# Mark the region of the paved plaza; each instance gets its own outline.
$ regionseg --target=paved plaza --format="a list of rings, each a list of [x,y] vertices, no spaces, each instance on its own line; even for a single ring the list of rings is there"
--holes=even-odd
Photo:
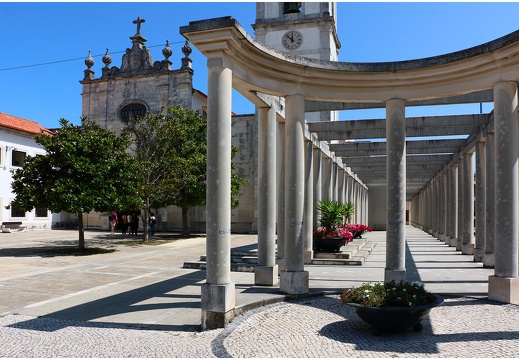
[[[231,273],[236,286],[236,306],[244,312],[226,328],[200,332],[200,285],[205,282],[205,271],[182,268],[183,262],[197,259],[205,253],[205,238],[195,238],[170,241],[162,246],[117,244],[121,235],[112,236],[105,232],[87,232],[87,247],[99,247],[116,249],[111,253],[79,257],[40,252],[44,248],[74,244],[78,233],[74,231],[32,231],[0,235],[0,356],[11,358],[83,357],[200,358],[224,357],[257,358],[284,357],[288,358],[357,357],[389,358],[394,357],[519,358],[519,306],[492,302],[486,299],[487,279],[493,272],[455,249],[412,227],[407,227],[407,263],[408,279],[424,281],[427,289],[445,296],[445,304],[432,310],[421,332],[407,332],[375,336],[350,308],[338,303],[338,293],[343,289],[369,281],[383,281],[385,258],[385,232],[367,233],[368,238],[378,243],[363,266],[332,266],[314,265],[305,267],[310,273],[310,288],[314,296],[287,301],[277,288],[254,286],[253,273]],[[249,247],[257,241],[255,235],[232,235],[232,248]]]

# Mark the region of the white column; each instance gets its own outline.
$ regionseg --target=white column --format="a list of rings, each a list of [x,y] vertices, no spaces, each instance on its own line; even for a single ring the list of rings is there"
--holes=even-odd
[[[206,273],[207,281],[201,286],[202,329],[224,328],[233,317],[235,305],[235,286],[230,277],[230,245],[231,223],[231,106],[232,71],[223,65],[223,58],[208,58],[208,100],[207,135],[207,184],[206,207],[207,211],[206,242],[207,269]]]
[[[317,209],[315,205],[321,201],[322,199],[322,152],[320,148],[314,148],[314,154],[313,158],[314,162],[313,170],[314,174],[314,186],[313,190],[314,194],[314,205],[313,218],[314,218],[313,225],[315,231],[319,225],[320,213]]]
[[[332,159],[331,159],[327,157],[323,157],[323,165],[322,188],[322,200],[328,199],[332,199],[333,195],[332,194],[331,186],[332,182]]]
[[[285,191],[285,123],[281,121],[278,125],[278,132],[277,155],[278,159],[277,164],[277,257],[276,261],[278,266],[278,271],[284,270],[285,264]]]
[[[313,172],[313,145],[312,141],[305,141],[305,168],[304,191],[304,203],[303,226],[304,248],[304,264],[310,264],[313,257],[313,211],[314,207],[313,192],[314,185],[313,180],[314,175]]]
[[[486,231],[485,252],[483,260],[483,265],[490,268],[494,267],[495,263],[494,248],[495,250],[495,172],[495,146],[494,133],[488,133],[486,137],[486,176],[486,228],[485,226]]]
[[[494,276],[489,276],[489,299],[509,303],[519,303],[518,254],[518,238],[519,234],[518,221],[519,210],[518,205],[518,105],[517,82],[501,82],[494,85],[494,112],[496,168],[495,175],[496,197],[495,236],[496,240]]]
[[[406,198],[406,157],[405,138],[406,134],[405,113],[405,101],[398,99],[393,99],[386,102],[386,134],[387,162],[386,166],[387,192],[386,255],[385,281],[406,281],[405,255],[405,214],[406,208],[405,204]]]
[[[484,141],[480,141],[477,145],[476,158],[476,193],[475,197],[476,205],[476,235],[474,253],[474,261],[482,263],[485,250],[486,228],[486,149],[486,145]]]
[[[473,153],[467,153],[464,155],[463,174],[464,179],[463,182],[463,223],[462,254],[472,255],[474,252],[474,209],[474,184],[473,157]]]
[[[304,152],[304,130],[305,126],[304,111],[304,97],[300,95],[286,96],[285,147],[285,158],[291,160],[286,162],[285,209],[285,268],[280,274],[280,291],[289,294],[297,294],[308,293],[309,287],[309,272],[304,270],[304,261],[303,222],[305,166]]]
[[[458,183],[457,166],[453,165],[450,170],[450,196],[449,201],[450,213],[449,217],[450,227],[449,240],[448,245],[453,247],[457,247],[457,227],[458,205]]]
[[[270,286],[278,284],[278,267],[276,264],[276,109],[269,107],[258,108],[258,192],[260,195],[258,198],[258,264],[255,268],[255,285],[265,285]]]
[[[462,157],[458,163],[458,205],[457,228],[457,233],[456,250],[461,251],[462,249],[464,218],[463,193],[464,181],[463,171],[464,173],[464,162]]]

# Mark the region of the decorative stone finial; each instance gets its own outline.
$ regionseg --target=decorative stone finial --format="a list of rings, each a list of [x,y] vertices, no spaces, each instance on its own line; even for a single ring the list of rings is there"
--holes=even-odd
[[[112,61],[112,57],[111,57],[108,52],[109,50],[107,47],[106,52],[107,53],[103,56],[102,60],[106,67],[107,68],[108,68]]]
[[[166,40],[166,45],[162,51],[162,53],[166,60],[172,55],[172,51],[170,47],[169,46],[169,42],[170,41]]]
[[[94,60],[91,55],[91,51],[89,50],[88,56],[85,60],[85,65],[86,65],[88,70],[92,69],[91,68],[94,64]]]
[[[187,39],[186,41],[183,47],[182,46],[182,51],[185,57],[186,58],[190,57],[189,56],[192,52],[192,50],[188,43]]]

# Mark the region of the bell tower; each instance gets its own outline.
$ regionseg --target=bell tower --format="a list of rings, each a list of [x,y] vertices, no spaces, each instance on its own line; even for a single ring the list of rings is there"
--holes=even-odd
[[[258,2],[256,6],[256,22],[252,26],[255,32],[256,40],[278,50],[318,60],[338,61],[338,56],[340,45],[336,29],[336,2]]]
[[[256,40],[277,50],[319,60],[338,61],[338,55],[341,45],[338,38],[336,29],[337,11],[335,2],[256,2],[256,21],[252,26],[255,32]],[[318,113],[307,113],[305,117],[309,122],[338,120],[338,112],[322,112]]]

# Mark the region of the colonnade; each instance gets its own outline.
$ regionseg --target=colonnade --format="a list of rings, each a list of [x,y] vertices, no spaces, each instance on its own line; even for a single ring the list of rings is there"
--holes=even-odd
[[[279,285],[281,292],[289,294],[309,293],[309,276],[304,266],[312,260],[313,234],[317,226],[318,215],[314,209],[315,204],[322,199],[329,198],[344,203],[350,201],[354,203],[357,209],[353,222],[367,222],[367,210],[368,196],[367,187],[346,167],[327,150],[327,145],[308,132],[305,123],[304,96],[296,94],[285,97],[284,119],[279,115],[274,103],[258,108],[258,194],[258,265],[255,269],[255,284],[266,286]],[[201,288],[202,328],[224,327],[232,317],[235,304],[235,285],[230,279],[230,218],[231,108],[232,70],[225,66],[222,57],[208,58],[208,117],[207,216],[206,244],[207,266],[207,281]]]
[[[494,267],[494,275],[489,277],[489,299],[507,303],[519,303],[518,252],[518,217],[519,213],[518,198],[518,119],[518,83],[509,81],[494,84],[494,107],[493,120],[448,166],[414,197],[411,203],[411,223],[429,233],[465,254],[473,255],[476,262],[480,262],[486,267]]]

